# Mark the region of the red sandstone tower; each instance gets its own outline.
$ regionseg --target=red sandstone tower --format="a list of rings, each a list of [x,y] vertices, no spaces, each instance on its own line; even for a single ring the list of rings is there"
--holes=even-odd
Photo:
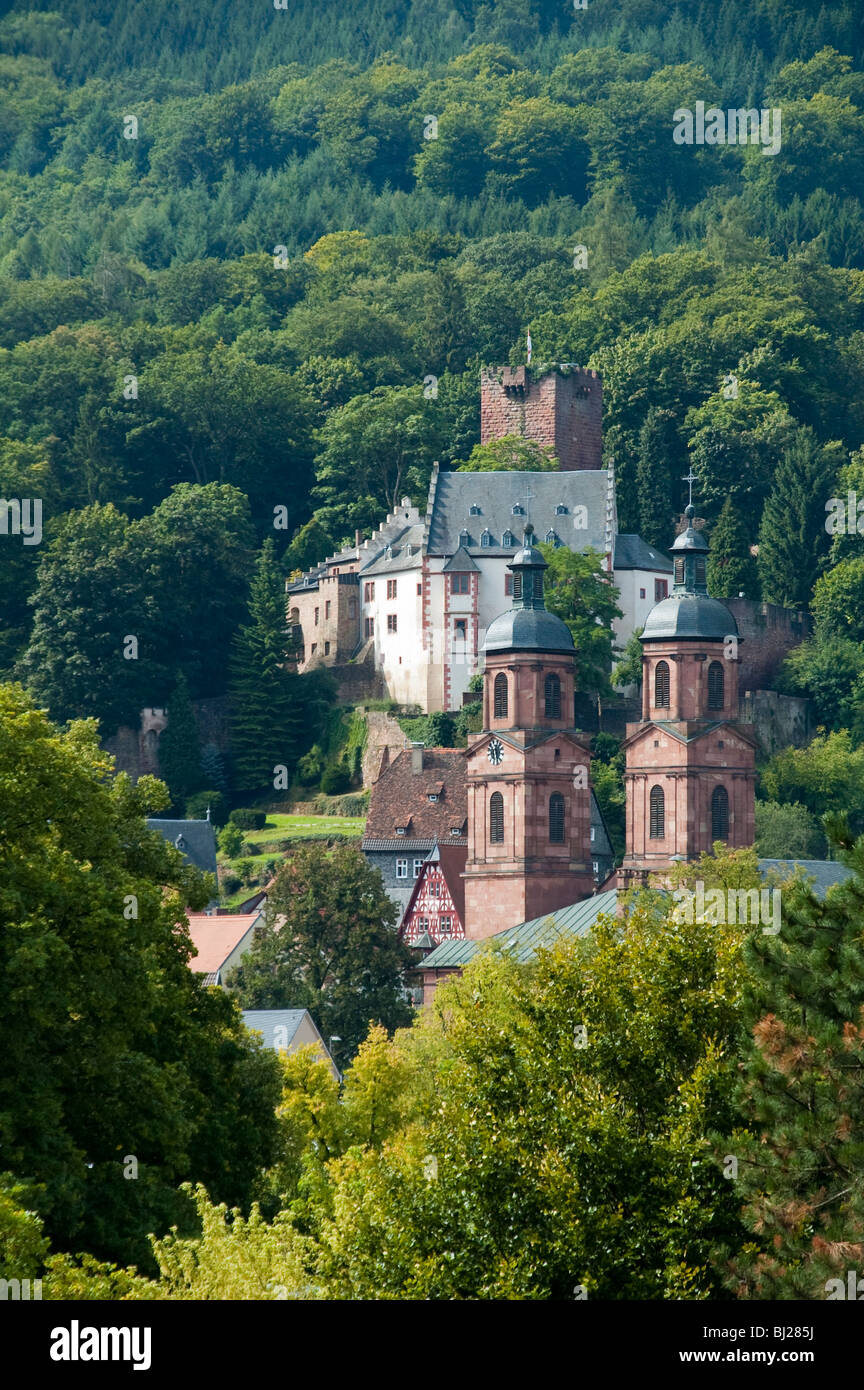
[[[707,541],[692,525],[695,510],[691,504],[686,510],[688,525],[672,546],[674,577],[673,593],[651,610],[640,640],[643,645],[643,720],[628,726],[625,740],[627,803],[626,851],[618,881],[622,887],[669,868],[675,860],[694,860],[720,840],[737,849],[754,843],[754,771],[756,742],[749,727],[738,723],[738,629],[734,618],[724,604],[707,596],[706,578]]]
[[[559,368],[536,375],[527,367],[485,368],[481,375],[481,443],[512,434],[552,447],[563,471],[602,469],[602,382],[598,372],[563,363]]]
[[[592,895],[594,888],[590,849],[590,744],[573,728],[575,648],[568,627],[545,609],[543,593],[544,558],[533,545],[533,527],[525,528],[524,547],[507,567],[513,573],[513,607],[492,622],[485,637],[484,730],[468,749],[468,856],[465,872],[465,928],[467,936],[477,940]]]

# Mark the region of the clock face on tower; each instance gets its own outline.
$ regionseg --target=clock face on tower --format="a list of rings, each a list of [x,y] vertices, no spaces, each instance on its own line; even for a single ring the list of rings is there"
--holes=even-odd
[[[487,754],[490,763],[496,766],[501,763],[503,756],[503,745],[499,739],[491,739],[488,745]]]

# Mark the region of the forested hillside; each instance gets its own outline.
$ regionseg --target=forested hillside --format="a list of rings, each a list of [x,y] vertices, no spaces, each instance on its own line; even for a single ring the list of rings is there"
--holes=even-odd
[[[829,3],[817,11],[777,0],[657,9],[641,0],[475,4],[473,0],[354,4],[102,4],[73,0],[60,12],[20,2],[0,23],[0,278],[0,493],[44,499],[43,543],[5,545],[0,583],[0,665],[25,677],[54,714],[97,713],[107,726],[167,696],[181,670],[194,697],[225,690],[228,645],[242,620],[256,552],[273,535],[285,571],[309,564],[359,527],[369,530],[402,491],[422,501],[433,461],[464,461],[479,437],[479,364],[521,359],[530,326],[536,362],[574,360],[604,374],[606,450],[618,469],[620,527],[666,544],[691,462],[701,511],[715,530],[714,589],[806,606],[830,556],[824,504],[840,488],[864,486],[864,465],[848,458],[864,439],[864,86],[859,6]],[[700,102],[781,109],[782,148],[674,144],[672,112]],[[860,673],[861,560],[835,551],[834,588],[819,600],[824,639],[848,642],[845,697]],[[117,666],[117,645],[130,631],[149,641],[150,664]]]

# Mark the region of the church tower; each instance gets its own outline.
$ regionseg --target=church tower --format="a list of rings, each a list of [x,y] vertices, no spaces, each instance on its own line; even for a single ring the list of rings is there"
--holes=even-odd
[[[691,503],[685,511],[687,526],[672,546],[674,581],[672,594],[652,608],[640,639],[643,647],[643,705],[641,722],[628,725],[625,742],[627,807],[626,851],[619,877],[621,887],[645,880],[648,873],[667,870],[674,861],[694,860],[719,840],[734,848],[752,845],[754,838],[755,739],[750,726],[738,724],[738,649],[741,642],[734,617],[723,603],[708,596],[706,580],[707,541],[693,526],[695,509]]]
[[[533,545],[533,527],[527,525],[522,548],[507,567],[513,574],[513,607],[493,621],[486,633],[483,707],[484,729],[467,750],[468,822],[468,854],[465,872],[465,927],[468,938],[480,939],[594,894],[590,841],[590,743],[573,728],[576,648],[565,622],[546,611],[543,593],[544,558]]]

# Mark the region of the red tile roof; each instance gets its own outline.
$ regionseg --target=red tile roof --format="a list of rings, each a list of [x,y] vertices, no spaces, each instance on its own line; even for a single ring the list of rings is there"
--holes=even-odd
[[[212,974],[218,971],[224,962],[231,954],[262,915],[258,911],[247,914],[218,916],[196,913],[188,913],[190,936],[198,954],[190,959],[190,968],[197,973]]]
[[[401,751],[384,769],[372,789],[364,836],[364,840],[390,840],[395,836],[396,826],[410,824],[407,838],[445,842],[452,839],[451,830],[458,825],[460,829],[467,818],[466,750],[425,748],[422,773],[412,772],[412,750]],[[430,788],[437,790],[438,801],[429,801]]]

